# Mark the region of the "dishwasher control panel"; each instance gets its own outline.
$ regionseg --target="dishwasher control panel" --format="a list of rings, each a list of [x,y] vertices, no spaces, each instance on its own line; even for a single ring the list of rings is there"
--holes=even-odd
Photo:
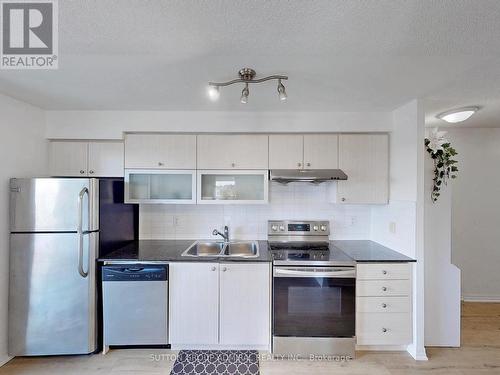
[[[115,266],[107,266],[103,267],[102,277],[102,281],[108,282],[111,281],[164,281],[168,280],[168,265],[145,265],[137,264],[139,265]]]

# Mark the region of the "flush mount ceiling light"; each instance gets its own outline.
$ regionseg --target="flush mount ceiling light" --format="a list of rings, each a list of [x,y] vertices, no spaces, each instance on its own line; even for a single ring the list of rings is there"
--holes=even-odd
[[[225,82],[208,82],[208,95],[211,100],[214,101],[218,100],[220,96],[220,87],[227,86],[238,83],[244,83],[245,85],[242,91],[240,102],[244,104],[248,103],[249,91],[249,84],[254,84],[261,83],[272,80],[277,80],[278,82],[277,90],[280,101],[287,101],[287,96],[285,88],[281,80],[288,80],[288,77],[283,75],[273,75],[257,79],[255,78],[256,72],[250,68],[243,68],[238,73],[240,78]]]
[[[469,106],[447,111],[439,114],[436,117],[449,123],[456,123],[464,121],[470,118],[473,114],[477,112],[480,108],[479,106]]]

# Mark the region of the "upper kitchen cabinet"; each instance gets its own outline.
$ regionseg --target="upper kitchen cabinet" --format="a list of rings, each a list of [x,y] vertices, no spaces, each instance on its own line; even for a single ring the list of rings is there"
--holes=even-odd
[[[348,204],[384,204],[388,203],[389,195],[389,139],[387,134],[343,134],[339,136],[339,168],[343,170],[348,176],[348,180],[337,182],[337,202]]]
[[[50,175],[57,177],[83,177],[88,175],[88,142],[72,141],[51,141],[49,149],[49,155]]]
[[[338,135],[334,134],[306,134],[304,135],[270,135],[269,140],[269,159],[270,169],[334,169],[338,168]]]
[[[303,135],[269,135],[269,169],[303,169],[303,145],[304,139]]]
[[[127,134],[125,141],[125,168],[138,169],[196,169],[196,135],[170,134]]]
[[[124,168],[123,164],[124,152],[123,143],[120,141],[51,141],[49,149],[50,169],[50,175],[58,177],[123,177],[124,173]]]
[[[197,163],[198,169],[253,169],[268,170],[268,135],[257,135],[245,134],[243,135],[198,135],[197,142]]]
[[[338,135],[334,134],[306,134],[304,137],[304,169],[338,169]]]
[[[101,177],[123,177],[124,173],[124,144],[120,141],[112,142],[114,141],[102,142],[95,141],[97,142],[89,142],[88,149],[88,172],[90,176]]]

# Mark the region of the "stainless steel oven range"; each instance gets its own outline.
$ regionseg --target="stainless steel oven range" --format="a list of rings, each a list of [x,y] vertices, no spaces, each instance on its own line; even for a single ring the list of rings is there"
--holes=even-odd
[[[308,357],[313,356],[335,356],[354,357],[355,341],[355,265],[353,260],[329,243],[329,221],[268,221],[268,237],[269,247],[273,262],[273,354],[278,355]]]

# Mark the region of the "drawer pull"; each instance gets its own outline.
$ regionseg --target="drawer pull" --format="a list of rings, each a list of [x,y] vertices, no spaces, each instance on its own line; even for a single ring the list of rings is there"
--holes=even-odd
[[[387,308],[387,304],[386,303],[382,303],[381,307],[382,305],[382,308]]]
[[[385,333],[387,332],[387,329],[386,328],[382,328],[382,332]]]
[[[212,271],[216,271],[216,267],[212,267],[211,269]]]
[[[385,287],[382,287],[382,291],[385,291],[383,292],[387,291],[387,287],[383,286]]]
[[[387,273],[387,271],[386,270],[382,270],[382,274],[386,275]]]

